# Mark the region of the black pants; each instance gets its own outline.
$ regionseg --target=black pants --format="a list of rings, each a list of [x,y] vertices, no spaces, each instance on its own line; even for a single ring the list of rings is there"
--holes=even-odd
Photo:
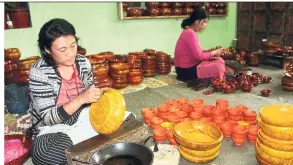
[[[185,68],[175,67],[175,68],[177,75],[177,79],[181,81],[185,81],[183,82],[190,80],[196,79],[197,77],[197,65],[194,66],[189,68]]]
[[[36,165],[63,165],[67,164],[67,160],[65,150],[72,146],[74,144],[73,143],[70,137],[66,134],[61,132],[56,132],[58,133],[52,133],[41,135],[36,137],[33,143],[31,155],[33,164]],[[81,109],[77,111],[66,121],[63,124],[73,125],[77,120],[82,110],[82,107]]]
[[[37,137],[34,142],[32,152],[32,161],[34,165],[63,165],[67,164],[67,160],[65,152],[66,149],[73,145],[72,141],[68,135],[60,132],[56,133],[45,134]]]

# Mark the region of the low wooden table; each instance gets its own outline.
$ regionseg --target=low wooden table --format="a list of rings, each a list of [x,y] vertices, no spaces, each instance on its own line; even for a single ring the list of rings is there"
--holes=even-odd
[[[85,161],[88,161],[92,154],[99,150],[101,148],[107,145],[117,142],[133,142],[137,143],[142,144],[148,136],[149,134],[148,126],[141,121],[135,120],[132,121],[121,126],[121,128],[116,132],[112,134],[107,136],[103,135],[99,135],[72,146],[68,149],[65,151],[67,157],[68,165],[80,165],[84,164],[73,160]]]
[[[285,68],[289,63],[289,62],[293,60],[293,56],[286,56],[271,54],[267,54],[263,53],[261,57],[262,57],[261,61],[263,64],[267,64],[272,65],[277,67],[282,68],[285,70]]]

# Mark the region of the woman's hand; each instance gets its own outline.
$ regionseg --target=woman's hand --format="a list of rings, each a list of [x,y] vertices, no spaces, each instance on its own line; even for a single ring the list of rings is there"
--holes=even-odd
[[[220,48],[216,49],[211,52],[212,54],[212,56],[220,56],[222,53],[223,48]]]
[[[98,100],[101,96],[104,90],[104,89],[97,88],[93,86],[94,87],[92,87],[88,89],[78,96],[80,100],[81,103],[83,104],[87,104],[92,103],[98,101]]]

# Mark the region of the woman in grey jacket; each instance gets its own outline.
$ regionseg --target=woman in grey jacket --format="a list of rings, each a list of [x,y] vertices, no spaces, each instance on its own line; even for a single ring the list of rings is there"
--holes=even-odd
[[[78,48],[76,33],[73,25],[63,19],[52,19],[43,25],[39,33],[38,45],[42,56],[42,58],[35,63],[30,70],[29,81],[30,94],[32,100],[31,105],[32,121],[36,128],[47,126],[52,126],[59,124],[73,125],[77,120],[84,106],[98,100],[103,92],[101,89],[94,87],[93,82],[93,77],[90,63],[86,57],[77,54],[77,46]],[[49,164],[66,164],[67,162],[65,150],[73,144],[71,139],[67,134],[60,132],[53,133],[47,133],[36,137],[34,141],[32,153],[32,160],[34,164],[42,165]]]

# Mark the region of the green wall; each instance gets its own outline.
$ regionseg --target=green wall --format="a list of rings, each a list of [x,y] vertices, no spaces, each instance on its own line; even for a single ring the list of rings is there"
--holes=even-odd
[[[167,52],[173,56],[174,48],[177,40],[182,30],[180,27],[182,19],[156,19],[134,20],[119,20],[118,16],[117,3],[113,2],[101,3],[102,2],[90,3],[59,3],[41,3],[29,2],[32,21],[32,28],[5,30],[5,48],[18,47],[22,53],[22,58],[37,55],[39,55],[37,45],[37,39],[39,30],[44,23],[50,19],[58,17],[59,18],[65,18],[75,26],[77,33],[77,35],[80,39],[80,44],[87,49],[87,54],[91,54],[109,50],[118,53],[127,53],[131,51],[140,51],[146,48],[151,48]],[[232,41],[236,36],[236,11],[237,6],[235,2],[229,4],[229,12],[227,17],[221,18],[212,17],[208,23],[208,25],[204,32],[200,33],[200,40],[201,44],[204,49],[220,45],[225,47],[230,46]]]

